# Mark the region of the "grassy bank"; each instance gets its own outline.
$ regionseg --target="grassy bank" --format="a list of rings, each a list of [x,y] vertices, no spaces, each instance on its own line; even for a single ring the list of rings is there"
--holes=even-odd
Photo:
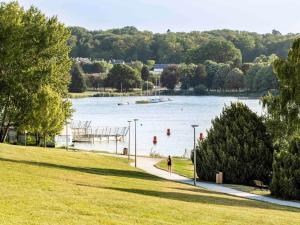
[[[166,181],[150,175],[128,166],[127,160],[92,153],[78,152],[68,152],[64,150],[16,146],[0,144],[0,177],[1,181],[0,190],[0,224],[10,225],[29,224],[70,224],[74,225],[79,224],[91,225],[98,224],[300,224],[300,210],[296,209],[233,197],[182,184]]]

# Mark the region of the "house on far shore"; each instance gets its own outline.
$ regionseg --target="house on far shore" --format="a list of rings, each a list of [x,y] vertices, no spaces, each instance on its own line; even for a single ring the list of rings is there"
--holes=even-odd
[[[153,68],[153,72],[156,73],[162,73],[165,68],[171,65],[172,64],[155,64]]]
[[[91,64],[92,63],[91,59],[88,58],[84,58],[79,57],[75,58],[75,61],[81,63],[87,64]]]
[[[124,60],[116,59],[112,59],[108,61],[110,62],[109,63],[113,65],[120,64],[125,64],[125,61]]]

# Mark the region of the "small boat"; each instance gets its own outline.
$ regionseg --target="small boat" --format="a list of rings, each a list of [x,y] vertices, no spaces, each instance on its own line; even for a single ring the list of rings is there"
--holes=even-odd
[[[159,97],[161,98],[152,98],[144,100],[140,100],[136,101],[136,104],[146,104],[159,103],[171,101],[173,101],[172,99],[168,98],[163,98]]]
[[[129,105],[129,102],[121,102],[117,104],[118,106],[125,105]]]

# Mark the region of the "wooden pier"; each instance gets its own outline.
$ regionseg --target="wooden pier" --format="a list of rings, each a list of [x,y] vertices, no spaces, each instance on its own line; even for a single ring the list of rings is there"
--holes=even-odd
[[[91,126],[91,121],[72,121],[70,125],[72,131],[73,141],[74,142],[87,142],[92,143],[106,141],[106,142],[113,141],[124,141],[125,137],[126,136],[128,131],[128,127],[111,127],[107,126],[103,127],[100,126],[96,127]]]

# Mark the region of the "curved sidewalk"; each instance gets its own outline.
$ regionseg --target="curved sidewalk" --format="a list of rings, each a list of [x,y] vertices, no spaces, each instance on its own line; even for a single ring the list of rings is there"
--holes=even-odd
[[[239,197],[271,203],[280,205],[285,206],[300,208],[300,203],[289,201],[281,200],[273,198],[249,193],[240,191],[222,186],[217,184],[197,181],[196,185],[203,188],[213,191],[231,195]],[[156,168],[154,165],[161,160],[156,158],[138,157],[137,160],[137,168],[141,169],[150,174],[169,180],[186,184],[193,185],[194,181],[188,178],[172,173],[171,175],[169,172]],[[134,162],[129,165],[134,166]]]

